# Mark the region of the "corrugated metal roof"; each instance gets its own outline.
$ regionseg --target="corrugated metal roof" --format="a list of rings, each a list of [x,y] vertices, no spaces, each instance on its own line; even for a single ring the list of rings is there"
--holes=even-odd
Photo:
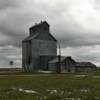
[[[77,62],[76,65],[76,67],[93,67],[91,66],[95,67],[97,66],[90,62]]]
[[[23,42],[32,40],[32,39],[36,38],[39,34],[40,33],[37,33],[31,36],[29,36],[23,40]]]
[[[55,63],[60,62],[58,60],[58,56],[56,57],[52,60],[47,63]],[[61,56],[61,62],[65,60],[67,57],[63,56]]]
[[[71,58],[73,57],[69,56],[65,57],[67,56],[61,56],[61,62],[65,60],[65,59],[68,60],[73,61],[71,62],[76,63],[76,61]],[[60,62],[58,60],[58,56],[53,59],[54,60],[49,61],[49,63],[55,63]]]
[[[38,37],[41,33],[42,32],[37,32],[39,33],[36,33],[32,35],[29,36],[22,41],[23,42],[29,41],[33,39]],[[48,25],[49,27],[49,24],[45,21],[44,21],[40,23],[35,25],[36,26],[33,26],[29,29],[34,28],[40,26],[44,24]],[[49,35],[53,40],[58,41],[54,38],[56,37],[53,37],[53,36],[50,32]]]

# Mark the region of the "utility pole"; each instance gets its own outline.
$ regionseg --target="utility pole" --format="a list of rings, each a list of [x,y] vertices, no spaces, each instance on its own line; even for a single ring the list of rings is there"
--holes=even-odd
[[[60,42],[58,44],[59,48],[57,49],[59,49],[58,60],[57,73],[61,73],[61,53]]]

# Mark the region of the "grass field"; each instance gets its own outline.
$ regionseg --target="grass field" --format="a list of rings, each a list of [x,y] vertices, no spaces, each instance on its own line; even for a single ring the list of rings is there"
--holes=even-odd
[[[90,73],[80,73],[68,74],[70,73],[64,74],[29,74],[23,73],[7,75],[4,74],[0,75],[0,100],[100,100],[100,75],[99,70],[98,72]]]

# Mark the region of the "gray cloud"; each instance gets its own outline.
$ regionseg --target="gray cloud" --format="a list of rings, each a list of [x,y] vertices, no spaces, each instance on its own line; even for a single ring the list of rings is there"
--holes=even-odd
[[[80,54],[77,53],[77,48],[82,48],[82,47],[86,48],[88,45],[88,47],[92,47],[96,45],[100,45],[100,33],[99,35],[100,29],[99,30],[100,23],[99,25],[100,19],[100,13],[95,9],[94,5],[97,6],[98,6],[98,1],[92,2],[89,3],[87,0],[81,1],[83,0],[61,0],[63,1],[55,0],[10,0],[4,1],[6,0],[0,0],[0,56],[1,62],[3,62],[5,58],[8,61],[7,59],[11,59],[12,58],[17,61],[15,62],[20,62],[21,49],[21,42],[27,35],[28,37],[29,32],[28,28],[32,25],[37,22],[39,22],[42,20],[47,20],[48,22],[51,26],[51,33],[56,37],[58,41],[61,41],[61,47],[66,50],[67,46],[73,48],[69,50],[72,52],[68,54],[72,55],[76,55],[76,59],[80,59],[83,58],[88,60],[89,59],[97,61],[100,57],[96,56],[98,57],[96,59],[95,55],[98,55],[98,53],[94,53],[96,54],[94,55],[90,53],[88,56],[85,52],[87,51],[81,51],[85,53],[84,55]],[[9,46],[13,46],[13,50],[11,47],[8,51]],[[94,51],[96,51],[95,48]],[[19,56],[19,60],[18,58]]]
[[[6,0],[0,0],[0,10],[2,10],[15,7],[18,6],[17,3],[17,1],[15,0],[10,0],[4,1]]]
[[[17,41],[20,41],[25,37],[28,35],[28,30],[29,26],[33,25],[33,22],[39,22],[41,19],[46,20],[52,25],[51,27],[52,33],[56,36],[58,40],[61,40],[64,46],[72,46],[88,45],[92,45],[99,44],[98,37],[98,36],[96,37],[92,31],[89,31],[85,29],[69,15],[69,11],[67,5],[69,4],[69,1],[67,0],[67,2],[64,1],[62,3],[57,1],[49,3],[49,0],[47,2],[44,0],[42,1],[44,2],[38,1],[39,2],[29,0],[29,3],[27,0],[25,1],[21,0],[21,2],[16,0],[9,0],[9,2],[5,2],[2,0],[1,3],[3,5],[7,5],[2,7],[4,8],[8,6],[9,7],[13,7],[13,9],[8,10],[8,11],[4,13],[6,13],[6,17],[2,18],[2,20],[0,20],[0,32],[1,32],[7,36],[9,37],[9,36],[11,37],[10,41],[6,41],[10,44],[11,43],[15,45],[17,44],[18,46],[19,42]],[[17,7],[15,6],[16,4],[17,6]],[[56,5],[54,4],[57,3]],[[65,4],[63,3],[65,2]],[[19,6],[20,4],[20,8]],[[88,34],[88,38],[87,36]],[[16,41],[13,41],[14,40]],[[66,44],[67,42],[67,45]]]
[[[94,2],[92,2],[93,5],[95,9],[100,10],[100,0],[94,0]]]

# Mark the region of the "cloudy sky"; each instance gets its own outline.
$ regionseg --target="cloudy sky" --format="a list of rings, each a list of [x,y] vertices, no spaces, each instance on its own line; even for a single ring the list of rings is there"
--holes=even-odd
[[[94,63],[99,66],[100,66],[100,0],[0,0],[0,67],[5,67],[9,66],[9,61],[12,60],[15,62],[16,66],[21,66],[21,42],[27,35],[28,37],[29,32],[28,28],[36,23],[40,22],[42,20],[46,20],[51,26],[51,33],[60,41],[61,45],[61,47],[62,55],[71,56],[78,61],[90,61]]]

